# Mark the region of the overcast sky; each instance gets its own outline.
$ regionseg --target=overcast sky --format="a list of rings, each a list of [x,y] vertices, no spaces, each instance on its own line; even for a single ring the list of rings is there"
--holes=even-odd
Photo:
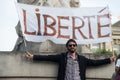
[[[15,30],[15,26],[16,26],[19,20],[16,10],[14,2],[16,0],[1,0],[0,3],[0,51],[9,51],[13,50],[14,47],[17,39],[17,35]],[[118,18],[120,15],[120,0],[80,0],[81,4],[81,7],[100,7],[107,6],[109,7],[112,14],[112,23],[114,23],[118,21],[120,19]]]

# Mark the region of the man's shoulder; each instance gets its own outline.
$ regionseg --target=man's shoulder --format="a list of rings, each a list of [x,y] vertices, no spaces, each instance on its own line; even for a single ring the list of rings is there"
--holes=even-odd
[[[63,52],[61,53],[59,54],[61,55],[67,55],[67,52]]]
[[[87,58],[83,55],[77,53],[78,57],[82,59],[86,59]]]
[[[67,53],[69,52],[62,52],[57,55],[66,56],[67,56]]]

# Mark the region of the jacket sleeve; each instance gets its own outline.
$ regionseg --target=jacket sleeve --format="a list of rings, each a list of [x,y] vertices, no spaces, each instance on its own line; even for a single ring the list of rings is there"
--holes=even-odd
[[[88,67],[89,66],[97,66],[106,64],[110,64],[111,62],[110,58],[106,58],[106,59],[94,60],[90,59],[86,59]]]
[[[60,54],[56,54],[58,55],[34,55],[33,58],[34,61],[47,61],[58,62],[60,58]]]

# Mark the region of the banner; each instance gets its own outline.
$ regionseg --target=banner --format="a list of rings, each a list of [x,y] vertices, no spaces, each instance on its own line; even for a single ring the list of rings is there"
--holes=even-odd
[[[111,28],[110,15],[108,7],[91,7],[77,8],[73,8],[55,7],[44,7],[29,5],[24,4],[16,3],[16,5],[18,13],[22,28],[23,34],[24,35],[26,40],[29,41],[38,42],[42,42],[46,40],[50,40],[58,44],[65,44],[68,39],[75,39],[78,44],[87,44],[96,43],[107,42],[112,40],[111,35]]]

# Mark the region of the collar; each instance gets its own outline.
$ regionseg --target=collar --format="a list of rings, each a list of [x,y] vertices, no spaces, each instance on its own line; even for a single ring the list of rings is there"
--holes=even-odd
[[[72,53],[68,52],[67,54],[67,58],[72,58],[70,54]],[[77,52],[75,55],[75,60],[77,60],[78,59]]]

